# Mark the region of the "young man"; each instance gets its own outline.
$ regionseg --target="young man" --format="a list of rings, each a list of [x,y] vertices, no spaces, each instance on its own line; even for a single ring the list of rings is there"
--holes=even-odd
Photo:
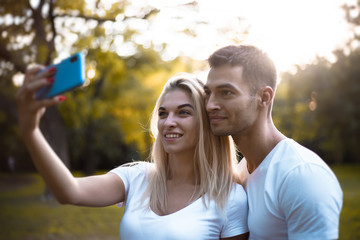
[[[276,70],[274,64],[268,56],[256,47],[242,45],[240,46],[229,46],[219,49],[210,56],[208,60],[211,67],[205,87],[206,97],[206,106],[212,130],[216,135],[231,135],[244,158],[239,165],[240,176],[248,195],[249,209],[248,223],[250,232],[250,239],[335,239],[339,237],[339,219],[342,206],[342,190],[335,175],[322,159],[313,152],[285,136],[274,126],[271,115],[273,101],[276,88]]]

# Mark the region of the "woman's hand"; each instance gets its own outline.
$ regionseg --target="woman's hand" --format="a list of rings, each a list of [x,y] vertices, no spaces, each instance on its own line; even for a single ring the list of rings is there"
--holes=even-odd
[[[41,117],[44,113],[47,106],[48,107],[54,105],[65,100],[65,96],[57,96],[51,99],[37,100],[35,99],[36,95],[36,91],[45,86],[52,84],[54,80],[54,75],[56,71],[56,67],[52,68],[40,73],[38,72],[45,67],[37,66],[35,67],[27,68],[23,84],[19,89],[16,94],[16,100],[18,112],[18,116],[20,129],[22,135],[25,136],[32,133],[36,129],[38,128]]]

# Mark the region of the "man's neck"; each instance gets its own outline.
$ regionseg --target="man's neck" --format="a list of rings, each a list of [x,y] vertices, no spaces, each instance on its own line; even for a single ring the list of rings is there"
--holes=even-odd
[[[238,148],[247,161],[247,165],[249,173],[252,173],[261,163],[276,145],[282,140],[286,138],[282,133],[278,131],[274,125],[270,123],[263,128],[256,131],[254,131],[250,134],[241,136],[233,136],[235,142]]]

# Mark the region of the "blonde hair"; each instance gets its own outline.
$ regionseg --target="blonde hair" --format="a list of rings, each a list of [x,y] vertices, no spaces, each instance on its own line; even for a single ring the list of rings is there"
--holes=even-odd
[[[223,210],[230,191],[235,180],[234,169],[234,165],[236,162],[236,153],[235,146],[232,140],[229,136],[216,136],[212,134],[206,112],[205,108],[203,84],[193,76],[189,74],[182,73],[181,75],[176,75],[167,81],[157,101],[152,114],[150,130],[155,140],[150,157],[155,166],[154,170],[149,176],[149,184],[144,196],[150,196],[149,208],[165,213],[167,208],[167,181],[170,177],[170,173],[168,155],[165,151],[158,135],[158,130],[157,126],[158,120],[158,109],[163,100],[164,93],[174,90],[179,89],[189,93],[192,99],[199,128],[198,132],[199,138],[194,155],[194,162],[195,176],[197,176],[196,182],[199,187],[199,198],[201,195],[205,204],[205,195],[209,200],[213,199],[220,210]]]

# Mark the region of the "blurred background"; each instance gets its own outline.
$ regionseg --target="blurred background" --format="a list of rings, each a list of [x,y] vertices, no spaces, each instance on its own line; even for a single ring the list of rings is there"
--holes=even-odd
[[[283,133],[316,152],[332,167],[341,182],[345,194],[341,226],[341,239],[360,239],[360,210],[358,204],[360,197],[360,48],[360,2],[347,0],[276,0],[272,1],[260,0],[247,1],[229,0],[218,1],[206,0],[178,0],[174,1],[156,0],[0,0],[0,218],[0,226],[9,234],[5,239],[79,239],[85,233],[84,239],[119,239],[118,222],[121,217],[121,211],[110,209],[116,220],[107,215],[103,219],[73,234],[74,222],[66,218],[55,223],[47,213],[56,206],[62,216],[81,211],[58,205],[51,200],[51,194],[41,181],[21,140],[17,125],[17,114],[14,99],[15,92],[22,83],[27,66],[34,63],[48,65],[80,51],[86,53],[86,70],[87,80],[85,86],[66,94],[67,100],[58,106],[47,109],[41,123],[42,131],[59,156],[74,173],[79,175],[98,174],[130,161],[147,159],[152,142],[148,130],[149,118],[157,97],[167,79],[178,72],[192,72],[205,81],[208,69],[206,58],[216,49],[231,44],[253,44],[265,50],[276,63],[279,74],[279,85],[276,95],[273,113],[275,124]],[[37,225],[28,225],[37,218],[29,216],[29,209],[37,209],[38,216],[48,217]],[[113,225],[105,227],[111,234],[93,227],[110,218]],[[82,213],[76,213],[76,217],[95,210],[81,208]],[[19,229],[19,222],[28,222],[24,229]],[[37,226],[48,226],[42,233]],[[92,218],[100,217],[96,212]],[[73,227],[65,228],[66,223]]]

